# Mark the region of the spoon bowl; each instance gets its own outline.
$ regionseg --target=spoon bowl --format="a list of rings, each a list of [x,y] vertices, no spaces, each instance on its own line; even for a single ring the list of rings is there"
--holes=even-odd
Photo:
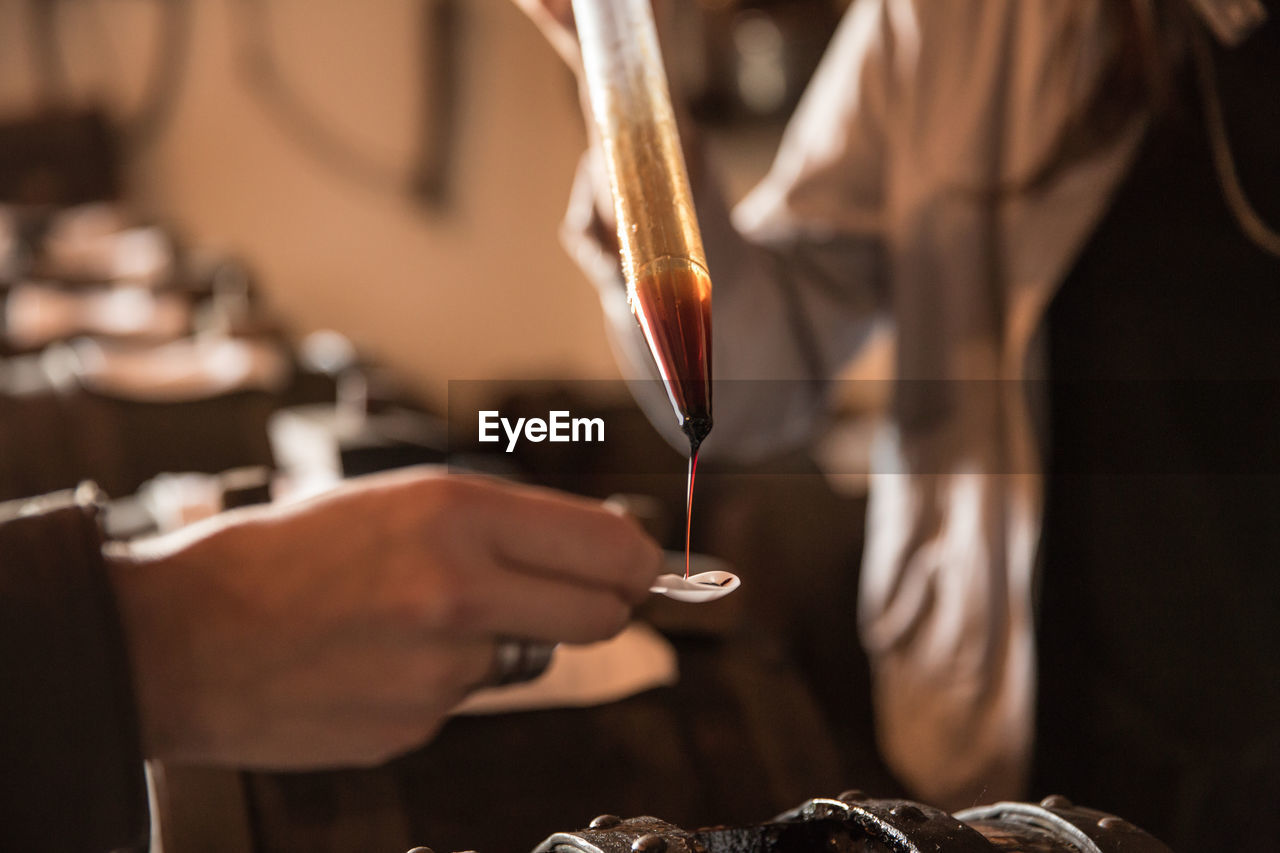
[[[687,579],[681,574],[664,574],[655,579],[654,584],[650,588],[651,593],[664,595],[675,600],[690,603],[703,603],[713,601],[728,595],[740,586],[740,579],[729,571],[713,570],[690,575]]]

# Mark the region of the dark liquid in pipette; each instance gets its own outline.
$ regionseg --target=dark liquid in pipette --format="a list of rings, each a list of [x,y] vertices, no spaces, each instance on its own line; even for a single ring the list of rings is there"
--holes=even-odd
[[[692,454],[711,429],[711,283],[704,270],[691,262],[680,259],[662,259],[650,265],[648,273],[637,281],[634,288],[632,306],[660,372],[665,388],[680,419],[680,426],[690,440]]]
[[[658,366],[667,392],[680,419],[680,425],[689,440],[690,446],[686,499],[685,578],[690,576],[692,502],[698,455],[701,443],[711,431],[711,350],[710,281],[705,271],[695,264],[681,259],[663,259],[653,264],[650,272],[635,283],[633,307]]]

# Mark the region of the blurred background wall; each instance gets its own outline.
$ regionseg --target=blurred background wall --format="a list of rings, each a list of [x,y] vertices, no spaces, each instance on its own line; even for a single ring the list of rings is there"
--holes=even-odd
[[[423,99],[422,3],[417,0],[276,0],[260,6],[277,76],[322,128],[325,139],[302,142],[253,91],[243,53],[246,10],[259,5],[238,0],[189,0],[190,36],[172,113],[155,136],[129,155],[129,195],[140,213],[171,221],[205,246],[230,250],[249,260],[269,300],[298,332],[329,326],[345,333],[440,404],[450,379],[616,377],[594,294],[561,248],[556,234],[584,137],[575,90],[560,61],[509,0],[467,0],[456,5],[457,75],[447,82],[456,96],[445,201],[437,207],[424,206],[404,194],[424,122],[435,107]],[[57,5],[60,54],[74,102],[103,101],[126,120],[141,104],[162,38],[161,4],[144,0],[84,0]],[[28,1],[0,0],[0,115],[16,115],[34,106],[43,93]],[[374,175],[353,174],[323,154],[326,140],[358,154]]]

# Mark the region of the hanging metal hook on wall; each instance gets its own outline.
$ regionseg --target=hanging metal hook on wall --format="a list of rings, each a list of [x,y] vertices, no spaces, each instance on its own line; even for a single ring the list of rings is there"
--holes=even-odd
[[[456,110],[461,74],[460,32],[462,16],[458,0],[421,0],[419,47],[421,58],[423,103],[414,163],[405,171],[380,161],[338,134],[295,90],[284,77],[272,46],[267,0],[235,0],[239,68],[250,91],[284,133],[315,158],[351,180],[411,198],[427,207],[439,209],[447,202],[449,180],[455,165]]]

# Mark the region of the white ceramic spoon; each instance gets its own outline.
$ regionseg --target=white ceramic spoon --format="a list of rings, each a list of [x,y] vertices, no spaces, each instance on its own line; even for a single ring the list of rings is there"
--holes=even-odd
[[[724,597],[738,588],[741,580],[734,574],[721,571],[711,571],[694,574],[687,578],[677,574],[665,574],[658,577],[650,588],[651,593],[660,594],[672,599],[689,603],[705,603]]]
[[[669,565],[681,571],[660,575],[649,589],[651,593],[664,595],[675,600],[691,603],[703,603],[713,601],[728,595],[740,586],[740,579],[734,574],[723,569],[707,570],[692,574],[686,579],[683,575],[684,554],[671,553],[668,558]],[[693,555],[692,564],[727,566],[723,561],[704,555]]]

